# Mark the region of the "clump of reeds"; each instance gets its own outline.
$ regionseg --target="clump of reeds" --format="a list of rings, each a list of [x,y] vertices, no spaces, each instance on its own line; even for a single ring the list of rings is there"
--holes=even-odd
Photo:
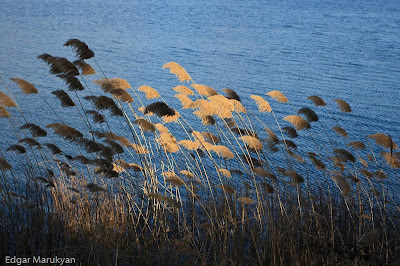
[[[64,44],[72,48],[77,59],[71,63],[68,59],[44,54],[38,57],[49,65],[49,72],[64,80],[70,95],[63,89],[52,91],[64,108],[53,111],[58,119],[46,125],[29,122],[23,112],[35,112],[18,106],[12,95],[0,91],[0,117],[12,127],[6,135],[8,147],[0,153],[0,198],[2,202],[0,209],[0,254],[51,257],[75,257],[79,264],[123,265],[144,264],[299,265],[322,265],[395,264],[399,261],[400,233],[399,229],[398,172],[400,157],[395,136],[373,132],[354,136],[341,121],[320,121],[319,112],[332,107],[329,103],[336,101],[340,111],[350,114],[353,110],[343,99],[325,100],[315,95],[307,97],[316,107],[304,106],[293,115],[290,101],[282,92],[275,90],[265,93],[274,100],[270,102],[258,95],[243,95],[231,89],[222,89],[226,96],[210,86],[196,83],[184,68],[174,61],[163,65],[182,82],[171,86],[182,107],[166,101],[158,91],[149,86],[139,86],[136,91],[126,79],[101,76],[88,82],[100,67],[96,60],[90,65],[94,53],[83,41],[72,39]],[[27,98],[40,92],[34,85],[20,78],[11,78]],[[102,93],[94,95],[89,86],[99,85]],[[332,137],[326,129],[331,129],[338,134]],[[63,111],[71,116],[60,116]],[[377,145],[369,143],[372,138]],[[51,108],[46,99],[41,99]]]

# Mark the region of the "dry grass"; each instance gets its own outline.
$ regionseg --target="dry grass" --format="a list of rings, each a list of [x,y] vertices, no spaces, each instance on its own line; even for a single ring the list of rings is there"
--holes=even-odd
[[[0,152],[0,242],[0,254],[14,256],[73,257],[82,265],[355,265],[396,265],[400,259],[399,201],[398,196],[400,157],[395,140],[399,137],[373,132],[355,137],[348,133],[337,119],[320,122],[316,113],[305,105],[297,115],[284,116],[287,110],[275,112],[279,106],[290,107],[286,96],[277,90],[266,93],[278,102],[270,103],[256,95],[241,95],[230,89],[223,89],[227,98],[208,86],[197,84],[179,64],[172,62],[163,65],[182,82],[189,82],[194,91],[183,85],[171,86],[183,108],[167,102],[152,88],[143,85],[137,89],[146,94],[142,99],[126,79],[99,77],[94,82],[102,88],[101,95],[92,95],[87,75],[97,73],[84,60],[94,57],[94,52],[78,39],[71,39],[64,45],[72,47],[78,60],[72,64],[67,59],[44,54],[39,57],[49,65],[50,72],[65,81],[71,95],[62,90],[53,92],[63,107],[53,112],[64,112],[75,120],[55,121],[47,126],[20,119],[24,114],[35,110],[17,109],[13,96],[0,92],[0,116],[8,132],[2,133],[8,148]],[[12,78],[23,94],[38,93],[34,85],[22,79]],[[309,98],[315,106],[331,107],[317,95]],[[336,100],[341,110],[348,113],[352,110],[344,100]],[[293,125],[281,128],[282,119]],[[327,135],[331,128],[340,136]],[[141,117],[136,114],[138,108],[143,113]],[[193,115],[185,109],[195,109]],[[90,115],[94,122],[88,120],[85,115]],[[256,106],[250,106],[254,99]]]

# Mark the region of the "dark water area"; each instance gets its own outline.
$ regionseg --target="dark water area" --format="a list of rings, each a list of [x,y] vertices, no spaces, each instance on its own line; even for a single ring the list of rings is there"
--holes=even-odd
[[[108,77],[118,77],[126,79],[135,90],[142,85],[153,86],[172,106],[181,104],[174,97],[173,87],[179,85],[177,79],[161,66],[172,60],[182,65],[197,83],[209,85],[219,92],[224,88],[231,88],[237,92],[249,110],[256,112],[257,108],[250,98],[251,93],[263,96],[270,90],[280,90],[289,98],[291,105],[285,105],[270,101],[279,118],[295,113],[301,107],[312,107],[317,113],[327,129],[337,125],[346,129],[350,137],[349,141],[364,140],[367,135],[379,132],[390,134],[396,142],[400,144],[400,23],[400,2],[395,0],[383,1],[278,1],[108,1],[4,1],[0,2],[0,75],[2,80],[0,88],[4,93],[9,88],[29,121],[44,125],[58,121],[53,113],[37,97],[23,95],[8,78],[20,77],[34,84],[51,103],[70,124],[80,127],[77,114],[59,107],[59,103],[50,92],[56,89],[66,89],[62,81],[48,74],[48,67],[36,57],[43,53],[74,59],[73,51],[63,45],[69,38],[77,38],[87,43],[95,53],[98,62]],[[17,140],[7,120],[1,119],[2,129],[0,147],[3,151]],[[311,95],[319,95],[329,104],[326,108],[314,108],[307,97]],[[353,113],[342,114],[334,101],[338,97],[350,103]],[[310,134],[302,133],[304,143],[300,153],[306,153]],[[264,120],[275,131],[277,126],[270,117]],[[343,141],[332,133],[338,145],[344,145]],[[315,141],[322,143],[327,140],[317,136]],[[88,83],[100,77],[88,77]],[[16,110],[11,110],[12,115],[18,116]],[[93,90],[100,90],[95,85],[91,85]],[[188,115],[188,119],[194,119],[194,115]],[[288,124],[280,120],[282,126]],[[94,61],[88,61],[95,67]]]

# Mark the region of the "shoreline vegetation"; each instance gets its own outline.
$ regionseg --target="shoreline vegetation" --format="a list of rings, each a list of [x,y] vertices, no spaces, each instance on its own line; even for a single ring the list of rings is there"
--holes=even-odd
[[[221,93],[208,86],[196,83],[184,68],[176,62],[166,63],[163,67],[179,79],[173,91],[181,106],[170,105],[154,88],[144,85],[135,90],[125,79],[108,77],[96,60],[94,52],[82,41],[73,38],[64,44],[75,52],[76,59],[72,62],[64,58],[42,53],[38,58],[48,65],[50,73],[65,82],[65,90],[54,90],[52,99],[44,97],[39,88],[20,77],[10,77],[10,84],[1,78],[0,105],[0,120],[12,128],[13,139],[2,137],[10,147],[0,151],[0,218],[0,258],[69,258],[83,265],[370,265],[396,265],[400,260],[400,213],[398,189],[391,190],[389,186],[399,186],[400,153],[393,137],[382,132],[362,132],[364,139],[355,139],[347,134],[345,127],[332,113],[333,127],[318,117],[318,110],[334,106],[347,115],[352,115],[351,106],[343,99],[325,100],[316,95],[308,96],[309,106],[296,110],[287,96],[276,90],[255,95],[238,95],[233,89],[223,89]],[[48,107],[58,121],[45,125],[31,123],[24,114],[36,110],[26,110],[15,101],[12,86],[37,103]],[[242,97],[248,98],[258,109],[257,114],[242,104]],[[61,116],[60,112],[70,112],[73,120],[79,121],[79,128]],[[274,111],[280,108],[292,110],[292,115],[281,117]],[[309,138],[309,147],[297,147],[300,138]],[[73,147],[74,155],[63,152],[63,142]],[[54,109],[50,101],[60,101],[61,109]],[[98,79],[89,82],[90,75],[99,75]],[[266,126],[272,121],[278,131]],[[315,130],[313,125],[320,125],[321,130]],[[336,133],[334,140],[328,132]]]

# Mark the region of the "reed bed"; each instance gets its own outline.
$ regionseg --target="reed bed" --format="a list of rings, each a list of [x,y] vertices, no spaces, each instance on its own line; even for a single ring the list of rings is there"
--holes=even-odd
[[[174,61],[161,66],[178,78],[170,92],[176,96],[168,101],[154,88],[141,84],[135,88],[125,79],[108,77],[97,61],[94,52],[82,41],[72,38],[64,44],[75,52],[74,60],[43,54],[37,57],[49,66],[49,73],[63,81],[65,88],[51,92],[53,98],[46,98],[39,87],[20,77],[11,77],[9,82],[1,78],[0,107],[1,124],[12,129],[1,133],[7,148],[0,151],[0,217],[0,257],[11,256],[73,257],[81,265],[318,265],[395,265],[400,261],[399,180],[400,154],[394,136],[379,132],[370,132],[359,122],[363,138],[348,134],[336,111],[351,116],[353,111],[345,99],[323,99],[315,94],[307,97],[309,104],[298,110],[282,92],[274,90],[255,95],[244,95],[227,88],[221,89],[221,93],[207,85],[196,83],[183,67]],[[29,122],[26,114],[35,112],[35,104],[46,107],[54,120],[47,124]],[[15,97],[32,98],[29,108],[18,105]],[[321,109],[332,117],[322,121],[318,115]]]

